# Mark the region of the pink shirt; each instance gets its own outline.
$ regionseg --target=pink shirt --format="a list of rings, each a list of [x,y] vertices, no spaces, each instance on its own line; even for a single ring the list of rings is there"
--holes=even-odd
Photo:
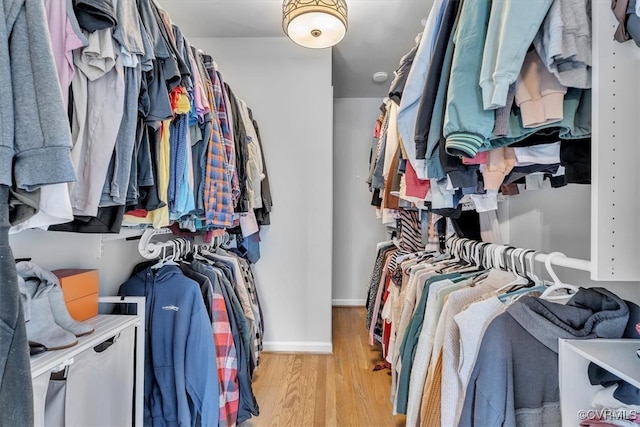
[[[487,164],[489,160],[488,152],[486,151],[481,151],[483,152],[479,152],[472,158],[462,158],[462,161],[464,165],[478,165]]]
[[[68,95],[69,87],[75,71],[72,52],[74,50],[88,45],[88,41],[83,35],[77,22],[72,8],[70,0],[46,0],[45,5],[49,30],[54,58],[61,90],[65,107],[68,107]]]
[[[413,167],[410,162],[406,162],[405,180],[406,180],[406,196],[416,197],[424,200],[430,188],[430,180],[420,180],[417,175]]]

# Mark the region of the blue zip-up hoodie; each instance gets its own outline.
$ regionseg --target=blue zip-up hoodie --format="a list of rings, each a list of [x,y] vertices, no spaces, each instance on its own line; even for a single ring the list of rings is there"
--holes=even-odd
[[[184,276],[177,266],[166,265],[157,270],[146,268],[132,277],[120,287],[119,296],[146,296],[145,341],[144,426],[217,426],[219,414],[219,388],[216,357],[212,330],[198,283]]]

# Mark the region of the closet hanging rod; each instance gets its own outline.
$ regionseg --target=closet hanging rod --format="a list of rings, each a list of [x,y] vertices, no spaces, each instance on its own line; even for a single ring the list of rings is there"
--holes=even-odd
[[[552,265],[590,272],[591,270],[591,261],[582,259],[566,257],[556,257],[551,258],[551,263]],[[534,260],[539,262],[544,263],[547,258],[550,255],[545,253],[540,253],[535,256]]]
[[[591,261],[582,259],[568,257],[561,253],[553,253],[549,254],[542,252],[536,252],[533,260],[543,263],[548,259],[552,265],[584,271],[591,272]],[[481,243],[477,241],[465,238],[453,237],[446,242],[447,249],[450,253],[454,253],[459,257],[463,258],[469,261],[469,256],[474,250],[471,246]],[[524,251],[520,248],[517,249],[511,246],[490,244],[500,250],[513,249]]]

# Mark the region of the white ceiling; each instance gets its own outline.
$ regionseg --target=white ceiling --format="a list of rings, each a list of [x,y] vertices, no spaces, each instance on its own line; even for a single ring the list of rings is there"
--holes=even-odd
[[[397,68],[400,58],[414,46],[416,36],[422,29],[421,22],[428,14],[433,2],[429,0],[347,0],[349,25],[346,37],[332,50],[334,94],[336,98],[368,97],[384,97],[393,78],[393,71]],[[174,21],[183,31],[187,37],[285,37],[281,24],[282,0],[157,0],[161,6],[167,10]],[[389,74],[389,80],[381,84],[373,82],[372,74],[382,70]]]

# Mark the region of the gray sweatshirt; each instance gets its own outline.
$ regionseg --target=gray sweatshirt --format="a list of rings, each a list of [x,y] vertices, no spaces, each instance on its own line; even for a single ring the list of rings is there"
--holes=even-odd
[[[629,314],[627,306],[622,299],[602,288],[581,288],[566,305],[559,304],[533,297],[523,297],[508,308],[506,312],[496,317],[486,330],[468,386],[459,426],[513,426],[536,427],[561,425],[559,395],[558,364],[558,339],[618,338],[622,336]]]
[[[42,185],[74,181],[76,177],[70,160],[71,137],[55,66],[47,26],[43,0],[0,0],[0,78],[3,83],[0,87],[0,170],[0,184],[11,185],[13,181],[19,188],[31,191]]]

